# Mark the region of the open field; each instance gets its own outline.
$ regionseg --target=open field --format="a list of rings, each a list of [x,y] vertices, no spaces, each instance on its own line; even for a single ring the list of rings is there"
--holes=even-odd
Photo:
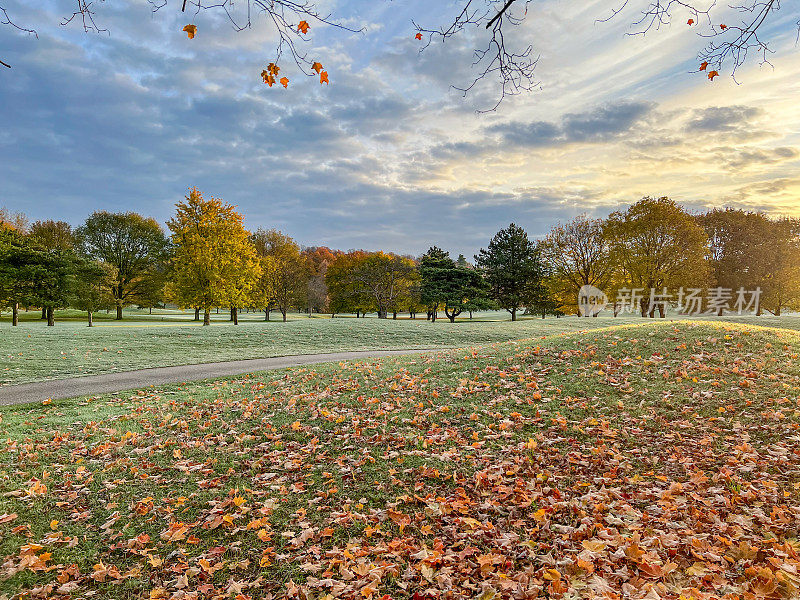
[[[263,316],[255,314],[243,315],[239,326],[230,325],[225,314],[214,315],[219,321],[207,328],[191,322],[189,314],[178,311],[158,311],[152,316],[139,312],[124,321],[101,321],[92,329],[79,320],[57,322],[56,327],[49,328],[32,313],[17,329],[0,323],[0,385],[145,368],[302,354],[357,350],[458,347],[537,337],[565,332],[642,322],[641,318],[632,316],[583,319],[575,317],[541,319],[531,317],[512,323],[505,312],[476,314],[475,320],[460,319],[453,325],[443,318],[432,324],[421,318],[392,320],[293,316],[289,322],[263,321]],[[783,328],[800,329],[800,316],[728,317],[724,319]]]
[[[0,588],[9,596],[79,598],[483,598],[583,597],[636,598],[797,598],[800,560],[800,334],[732,324],[676,322],[614,328],[428,355],[271,372],[253,377],[3,410],[0,437],[7,440],[0,454]]]
[[[490,319],[449,323],[446,319],[431,323],[424,320],[391,320],[343,318],[297,318],[287,322],[242,320],[237,327],[225,322],[206,327],[196,324],[178,324],[157,322],[109,322],[90,328],[79,322],[64,322],[51,329],[38,322],[14,328],[4,327],[0,336],[0,385],[5,384],[143,368],[299,354],[378,349],[456,347],[487,343],[609,325],[612,319],[549,318],[544,320],[534,318],[516,322],[496,320],[498,314],[491,314]]]

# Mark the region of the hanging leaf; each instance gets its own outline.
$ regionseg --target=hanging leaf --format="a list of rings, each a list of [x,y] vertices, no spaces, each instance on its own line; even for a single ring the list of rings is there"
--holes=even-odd
[[[328,73],[327,71],[322,71],[320,74],[320,84],[324,83],[329,84]]]
[[[323,67],[321,63],[317,62],[314,62],[312,65],[312,69],[318,74],[320,73]]]
[[[297,28],[300,33],[306,34],[307,33],[310,26],[308,22],[304,20],[301,20]]]
[[[288,88],[289,80],[288,78],[284,76],[280,79],[280,83],[282,84],[284,88]]]
[[[708,73],[708,78],[713,81],[714,78],[718,76],[719,76],[719,72],[717,70],[713,70]]]
[[[420,40],[422,40],[422,35],[419,31],[415,36],[415,39]]]
[[[193,39],[195,37],[197,29],[196,25],[192,24],[186,24],[188,25],[184,26],[183,31],[186,32],[189,39]]]

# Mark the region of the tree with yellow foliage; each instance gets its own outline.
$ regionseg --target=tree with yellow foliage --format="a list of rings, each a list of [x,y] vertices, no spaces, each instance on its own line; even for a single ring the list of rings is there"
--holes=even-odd
[[[284,323],[287,319],[287,312],[292,307],[299,307],[305,304],[307,293],[307,284],[310,274],[306,259],[300,252],[300,248],[292,238],[274,229],[266,231],[259,229],[251,237],[264,267],[264,274],[256,288],[258,301],[256,304],[265,309],[267,321],[269,317],[269,311],[273,308],[280,310]]]
[[[210,325],[210,308],[221,305],[232,307],[235,316],[237,307],[246,305],[252,290],[261,275],[261,267],[248,233],[243,225],[243,217],[233,206],[215,198],[206,201],[196,188],[192,188],[185,201],[177,203],[175,216],[168,223],[174,247],[173,276],[167,290],[169,297],[181,307],[200,307],[204,312],[204,325]]]

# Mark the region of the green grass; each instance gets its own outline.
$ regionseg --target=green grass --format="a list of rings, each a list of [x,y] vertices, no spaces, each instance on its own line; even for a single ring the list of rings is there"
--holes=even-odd
[[[9,323],[0,323],[0,385],[155,367],[300,354],[376,349],[459,347],[537,337],[553,334],[642,322],[639,317],[547,318],[528,317],[512,323],[505,312],[479,313],[472,321],[464,317],[451,324],[445,318],[433,323],[420,319],[381,320],[374,318],[358,319],[348,316],[332,319],[320,316],[312,318],[294,314],[286,324],[276,320],[264,322],[261,314],[244,314],[239,326],[232,326],[222,310],[209,328],[192,322],[186,312],[161,310],[150,316],[144,311],[129,311],[124,321],[114,321],[107,315],[92,328],[87,328],[76,311],[62,311],[55,327],[47,327],[34,312],[23,313],[22,325],[13,329]],[[725,319],[800,330],[800,316],[786,316],[778,318],[764,316]]]
[[[451,324],[445,319],[433,323],[420,319],[381,320],[374,318],[295,318],[287,322],[243,319],[237,327],[226,321],[216,322],[209,327],[192,324],[155,321],[104,322],[90,329],[80,322],[60,322],[51,329],[38,322],[24,323],[16,328],[4,325],[0,339],[0,385],[152,367],[289,355],[353,350],[454,347],[494,342],[609,325],[612,319],[527,319],[513,323],[508,320],[496,320],[499,314],[489,314],[473,321],[464,320]]]
[[[703,594],[795,597],[800,505],[800,333],[728,323],[677,322],[634,325],[401,358],[342,363],[119,394],[3,409],[0,429],[0,519],[0,558],[0,591],[10,594],[38,590],[67,597],[158,598],[185,591],[199,598],[250,597],[343,597],[406,598],[426,590],[452,589],[455,597],[515,597],[525,588],[552,597],[583,597],[593,588],[627,596],[658,587],[660,596]]]

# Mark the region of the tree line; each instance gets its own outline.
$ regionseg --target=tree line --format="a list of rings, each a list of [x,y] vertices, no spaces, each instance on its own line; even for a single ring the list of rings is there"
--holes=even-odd
[[[800,220],[788,218],[772,219],[762,213],[720,208],[694,216],[668,198],[646,198],[601,220],[582,215],[554,227],[543,239],[531,240],[524,229],[512,223],[497,233],[469,262],[462,254],[456,260],[436,245],[419,257],[361,250],[345,252],[321,246],[301,248],[292,238],[276,230],[246,231],[241,214],[221,199],[207,198],[193,188],[167,223],[169,236],[154,219],[131,213],[93,212],[78,229],[60,221],[39,221],[28,226],[23,216],[0,211],[0,307],[11,308],[13,326],[18,323],[19,306],[40,308],[49,326],[54,324],[54,310],[69,307],[85,310],[91,326],[93,311],[114,309],[119,320],[125,307],[154,308],[169,303],[194,310],[195,319],[209,325],[211,310],[230,309],[230,320],[237,325],[241,309],[263,311],[265,321],[277,310],[284,321],[293,309],[332,315],[354,312],[358,318],[371,312],[384,319],[402,312],[436,321],[441,311],[452,323],[462,313],[490,309],[506,309],[515,321],[521,313],[558,316],[576,313],[578,292],[585,284],[597,287],[614,299],[624,289],[742,288],[763,290],[759,308],[777,315],[800,304]],[[665,316],[665,303],[656,303],[646,293],[637,301],[641,316]],[[620,312],[616,300],[611,305],[614,316]]]

